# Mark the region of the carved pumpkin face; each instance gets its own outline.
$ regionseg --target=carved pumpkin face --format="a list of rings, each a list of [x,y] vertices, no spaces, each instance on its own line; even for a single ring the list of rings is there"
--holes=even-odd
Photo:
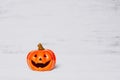
[[[32,70],[41,71],[46,71],[51,70],[55,67],[56,59],[55,55],[54,54],[51,50],[47,49],[44,49],[41,44],[37,45],[39,46],[39,50],[34,50],[30,52],[29,53],[27,56],[27,61],[28,65]]]

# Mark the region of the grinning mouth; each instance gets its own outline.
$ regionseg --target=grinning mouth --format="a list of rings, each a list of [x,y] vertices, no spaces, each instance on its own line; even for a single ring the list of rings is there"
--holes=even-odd
[[[46,62],[45,64],[41,63],[35,63],[33,60],[31,61],[34,66],[38,68],[40,67],[43,68],[47,66],[50,62],[51,61]]]

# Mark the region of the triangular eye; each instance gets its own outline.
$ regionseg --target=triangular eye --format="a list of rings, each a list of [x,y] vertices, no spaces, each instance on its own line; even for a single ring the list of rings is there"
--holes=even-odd
[[[34,56],[35,57],[37,57],[36,53]]]
[[[44,57],[48,57],[45,55],[44,53]]]

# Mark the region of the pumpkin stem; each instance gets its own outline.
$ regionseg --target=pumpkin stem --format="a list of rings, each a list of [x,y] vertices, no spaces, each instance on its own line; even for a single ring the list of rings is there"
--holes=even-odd
[[[40,43],[36,46],[38,46],[38,50],[44,50],[44,49],[41,43]]]

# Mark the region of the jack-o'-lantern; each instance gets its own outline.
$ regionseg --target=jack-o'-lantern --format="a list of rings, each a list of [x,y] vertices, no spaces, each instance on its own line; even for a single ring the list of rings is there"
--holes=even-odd
[[[52,70],[55,66],[56,62],[56,58],[54,53],[52,53],[54,52],[49,49],[47,49],[43,48],[42,44],[40,42],[38,45],[38,50],[36,50],[30,51],[28,55],[27,56],[27,63],[29,67],[33,70],[38,71],[47,71]]]

